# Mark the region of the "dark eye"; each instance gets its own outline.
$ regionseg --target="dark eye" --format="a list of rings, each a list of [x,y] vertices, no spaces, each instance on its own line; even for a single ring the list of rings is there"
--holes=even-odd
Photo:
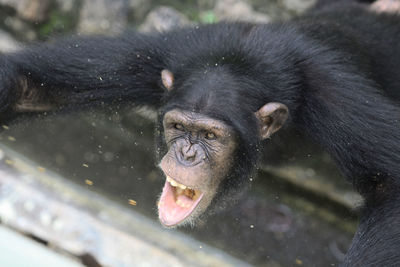
[[[184,129],[183,125],[178,123],[176,123],[175,125],[174,123],[174,128],[178,130],[183,131]]]
[[[205,136],[206,139],[208,140],[212,140],[216,139],[216,135],[215,134],[211,132],[207,132]]]

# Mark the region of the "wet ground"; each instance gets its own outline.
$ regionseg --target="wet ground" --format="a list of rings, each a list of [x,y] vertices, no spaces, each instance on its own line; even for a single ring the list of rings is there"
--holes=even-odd
[[[153,123],[144,117],[128,112],[123,117],[111,110],[108,114],[100,113],[84,113],[71,116],[44,116],[39,120],[28,119],[21,124],[11,126],[0,135],[3,143],[35,161],[44,168],[50,169],[91,190],[97,191],[157,221],[156,202],[164,182],[162,175],[156,167],[154,156]],[[220,248],[236,257],[255,265],[264,266],[335,266],[342,259],[349,244],[356,225],[355,216],[344,206],[315,193],[311,193],[285,180],[261,171],[247,195],[231,208],[224,209],[193,229],[189,228],[179,230],[211,245]],[[282,138],[277,139],[266,152],[266,158],[273,168],[289,162],[289,166],[302,166],[309,175],[317,176],[321,175],[331,183],[338,178],[337,171],[324,154],[317,153],[312,145],[295,138],[286,137],[284,133]],[[334,182],[336,188],[348,188],[340,179]],[[137,201],[135,206],[129,205],[129,200]],[[282,144],[290,149],[281,152]],[[321,166],[320,170],[307,166]]]

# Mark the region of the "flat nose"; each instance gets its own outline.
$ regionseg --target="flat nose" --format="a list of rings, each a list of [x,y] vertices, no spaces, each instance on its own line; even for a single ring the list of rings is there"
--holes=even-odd
[[[194,145],[190,144],[191,145],[183,146],[181,147],[180,152],[182,153],[180,153],[183,160],[188,163],[192,163],[196,160],[197,152],[197,151]]]

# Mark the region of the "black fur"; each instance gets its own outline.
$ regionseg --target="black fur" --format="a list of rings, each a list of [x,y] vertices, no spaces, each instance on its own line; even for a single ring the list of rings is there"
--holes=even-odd
[[[202,113],[221,120],[232,126],[238,134],[240,147],[236,156],[238,164],[230,178],[223,182],[222,188],[235,189],[237,185],[246,181],[256,166],[258,158],[257,123],[253,113],[268,102],[281,102],[288,106],[291,116],[289,122],[305,132],[332,154],[345,175],[365,198],[365,206],[359,227],[343,266],[396,266],[400,261],[400,121],[400,17],[395,15],[373,14],[363,5],[341,0],[340,4],[324,4],[307,15],[291,21],[259,25],[236,23],[223,23],[151,35],[135,33],[116,38],[93,37],[69,39],[48,44],[31,47],[20,52],[0,57],[0,101],[4,118],[16,115],[14,107],[22,95],[20,80],[27,79],[29,85],[44,93],[55,104],[77,108],[110,103],[123,104],[150,105],[160,109],[160,115],[175,107]],[[161,84],[160,73],[164,68],[174,72],[176,82],[170,94]]]

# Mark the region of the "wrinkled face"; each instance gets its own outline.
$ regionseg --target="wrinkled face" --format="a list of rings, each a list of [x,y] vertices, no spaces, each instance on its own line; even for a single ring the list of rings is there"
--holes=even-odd
[[[205,211],[210,204],[213,198],[218,192],[217,190],[220,183],[229,174],[233,159],[233,155],[236,145],[235,137],[231,128],[222,122],[211,118],[201,114],[174,109],[166,113],[164,117],[163,124],[168,151],[161,161],[160,166],[166,177],[166,181],[158,204],[159,212],[159,218],[162,224],[168,227],[173,227],[182,224],[189,223],[193,223],[197,217]]]

